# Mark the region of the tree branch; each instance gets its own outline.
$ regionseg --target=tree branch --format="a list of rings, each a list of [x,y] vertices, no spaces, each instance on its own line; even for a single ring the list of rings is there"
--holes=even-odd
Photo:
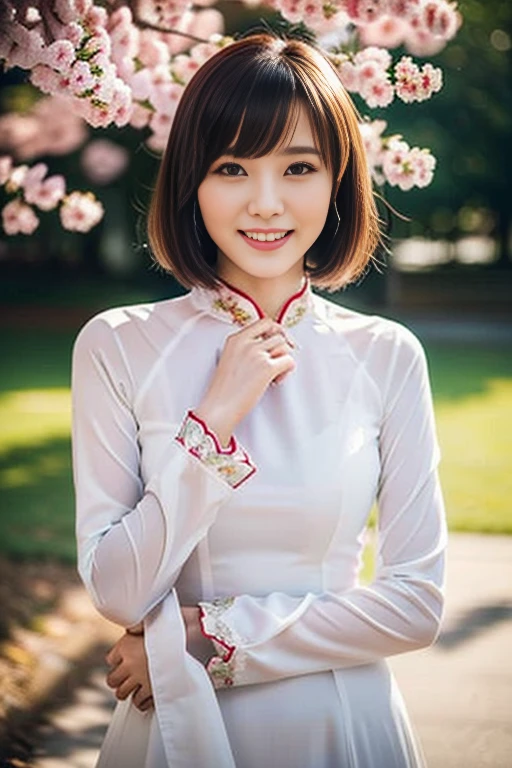
[[[132,13],[133,23],[141,29],[146,29],[165,34],[170,34],[175,35],[189,39],[194,42],[199,43],[208,43],[209,40],[172,28],[163,27],[143,19],[139,16],[137,8],[137,0],[116,0],[118,1],[113,3],[114,8],[122,6],[128,6]]]
[[[153,24],[150,22],[146,21],[135,15],[133,18],[134,23],[141,29],[148,29],[157,32],[176,35],[187,38],[198,43],[209,43],[208,39],[201,38],[176,29],[163,27]]]

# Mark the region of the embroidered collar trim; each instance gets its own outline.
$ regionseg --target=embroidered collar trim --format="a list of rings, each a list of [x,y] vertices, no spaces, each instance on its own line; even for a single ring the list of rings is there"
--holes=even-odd
[[[216,289],[207,289],[196,287],[192,289],[191,296],[196,306],[211,313],[220,319],[242,327],[261,319],[265,316],[263,311],[255,301],[246,293],[223,281]],[[306,277],[299,291],[291,296],[282,306],[276,318],[277,322],[288,328],[297,324],[305,315],[312,304],[313,295],[311,291],[309,280]]]

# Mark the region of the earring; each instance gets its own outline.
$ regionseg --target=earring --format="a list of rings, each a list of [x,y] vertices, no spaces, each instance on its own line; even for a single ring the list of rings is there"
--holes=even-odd
[[[193,216],[194,232],[198,243],[202,246],[202,230],[201,226],[198,221],[198,213],[199,215],[197,199],[194,198],[193,205]]]
[[[334,239],[335,238],[339,228],[340,222],[340,218],[339,213],[337,207],[336,200],[334,200],[334,204],[333,206],[337,221],[336,222],[336,226],[333,236],[332,234],[332,239]]]

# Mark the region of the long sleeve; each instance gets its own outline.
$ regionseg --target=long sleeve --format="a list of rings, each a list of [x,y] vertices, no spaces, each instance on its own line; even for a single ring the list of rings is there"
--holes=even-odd
[[[99,611],[114,622],[127,626],[137,624],[171,590],[183,564],[213,522],[220,507],[233,493],[233,489],[255,471],[245,452],[233,439],[228,449],[222,449],[211,431],[190,413],[186,415],[179,431],[171,424],[162,454],[146,484],[142,481],[139,426],[133,404],[137,392],[127,355],[117,335],[111,313],[103,313],[84,326],[74,345],[72,371],[72,434],[79,572]]]
[[[380,477],[378,491],[378,553],[375,578],[369,586],[356,586],[338,594],[330,591],[296,597],[275,593],[259,598],[246,595],[201,604],[203,633],[212,639],[217,652],[207,666],[216,687],[267,682],[281,678],[370,663],[382,658],[427,646],[436,639],[442,614],[446,533],[443,503],[437,475],[438,453],[428,372],[423,349],[415,337],[402,328],[390,347],[386,341],[382,345],[380,366],[375,375],[375,384],[381,393],[382,405],[379,434]]]

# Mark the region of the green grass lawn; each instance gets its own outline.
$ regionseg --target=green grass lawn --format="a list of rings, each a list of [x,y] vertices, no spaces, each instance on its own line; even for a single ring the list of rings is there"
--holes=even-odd
[[[69,434],[70,414],[69,381],[70,354],[74,333],[67,331],[18,331],[1,332],[2,374],[0,388],[0,499],[0,553],[20,557],[55,557],[72,563],[75,556],[73,506]],[[443,457],[441,472],[450,528],[456,530],[512,533],[510,457],[512,453],[512,357],[503,347],[429,344],[427,350],[430,363],[439,435]]]

